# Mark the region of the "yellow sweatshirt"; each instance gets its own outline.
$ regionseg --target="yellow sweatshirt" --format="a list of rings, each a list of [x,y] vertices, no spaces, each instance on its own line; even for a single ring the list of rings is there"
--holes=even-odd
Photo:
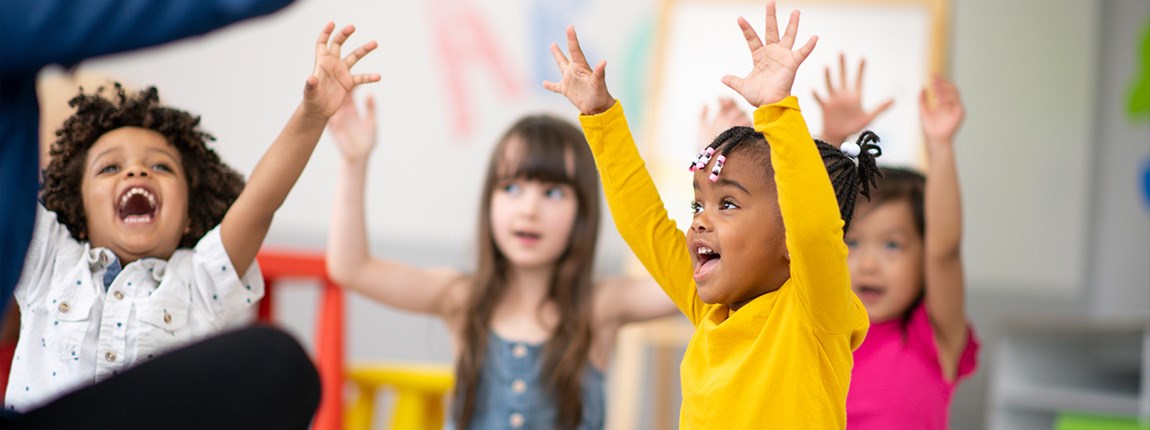
[[[840,215],[830,180],[793,96],[759,109],[754,112],[755,127],[771,145],[771,158],[791,261],[790,278],[776,291],[755,298],[734,312],[725,304],[706,304],[699,298],[693,278],[693,265],[683,234],[668,215],[633,141],[621,107],[618,103],[602,114],[579,117],[598,166],[610,210],[620,234],[651,275],[696,327],[681,365],[682,399],[680,429],[845,429],[845,405],[852,365],[852,351],[861,344],[869,324],[865,309],[851,289]]]

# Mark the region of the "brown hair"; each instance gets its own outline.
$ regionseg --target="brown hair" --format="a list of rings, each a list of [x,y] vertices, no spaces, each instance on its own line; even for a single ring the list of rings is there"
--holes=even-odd
[[[92,94],[80,93],[68,103],[77,110],[56,133],[57,138],[50,151],[50,161],[43,174],[44,181],[42,195],[45,208],[55,212],[59,220],[76,240],[87,240],[87,228],[81,192],[81,186],[87,152],[94,143],[107,132],[124,127],[140,127],[155,131],[164,136],[168,143],[179,151],[188,184],[188,214],[191,228],[181,238],[179,247],[193,247],[197,241],[218,224],[244,187],[243,177],[222,162],[216,153],[207,147],[206,142],[215,140],[212,136],[199,128],[200,118],[181,110],[160,106],[157,90],[152,86],[129,97],[120,83],[115,83],[111,98],[103,97],[105,88],[101,86]]]
[[[567,184],[575,189],[578,208],[566,249],[559,258],[546,297],[556,304],[560,314],[559,322],[543,348],[540,376],[557,409],[557,428],[575,429],[582,416],[581,383],[591,346],[591,303],[593,259],[598,234],[600,190],[594,162],[582,132],[568,122],[551,116],[537,115],[522,118],[505,133],[491,155],[481,195],[479,224],[478,263],[472,290],[465,305],[461,348],[456,369],[456,389],[453,410],[458,429],[466,429],[475,412],[477,387],[484,362],[493,310],[503,295],[507,286],[510,263],[496,245],[491,227],[491,200],[496,187],[501,181],[515,178]],[[506,151],[515,143],[518,154],[515,166],[507,166]]]

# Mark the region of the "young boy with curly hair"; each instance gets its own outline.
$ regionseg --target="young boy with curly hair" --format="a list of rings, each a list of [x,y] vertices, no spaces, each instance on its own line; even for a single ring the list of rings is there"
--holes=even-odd
[[[107,98],[102,88],[93,94],[81,94],[70,101],[77,110],[58,133],[44,177],[43,203],[15,295],[21,314],[21,330],[6,396],[6,409],[19,412],[33,409],[73,389],[109,378],[164,352],[245,322],[263,293],[263,282],[254,260],[275,214],[307,163],[327,121],[357,84],[379,81],[379,75],[352,75],[350,68],[377,45],[371,41],[341,59],[341,46],[355,30],[349,25],[333,36],[334,24],[328,23],[317,40],[315,70],[307,79],[302,102],[253,171],[246,187],[241,176],[223,163],[205,143],[214,138],[199,128],[199,117],[160,104],[154,87],[129,96],[118,84]]]

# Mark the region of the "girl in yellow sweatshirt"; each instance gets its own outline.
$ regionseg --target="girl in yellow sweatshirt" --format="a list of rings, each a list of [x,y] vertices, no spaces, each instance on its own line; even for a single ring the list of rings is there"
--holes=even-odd
[[[696,327],[681,366],[682,398],[680,428],[748,429],[753,428],[845,428],[845,400],[852,368],[852,350],[861,344],[869,324],[865,309],[851,290],[843,233],[859,189],[867,195],[875,173],[874,156],[878,151],[873,134],[863,134],[858,163],[826,143],[813,141],[790,90],[798,67],[814,48],[816,37],[792,52],[800,16],[796,10],[780,39],[773,2],[767,3],[765,41],[741,17],[738,22],[753,56],[754,68],[746,77],[725,76],[722,81],[755,106],[754,127],[735,127],[722,134],[690,164],[694,173],[693,223],[687,233],[680,232],[667,213],[631,137],[621,107],[607,90],[604,78],[605,61],[591,68],[582,54],[573,28],[567,30],[570,59],[554,44],[551,49],[564,78],[559,82],[545,82],[544,87],[567,97],[582,113],[580,120],[600,172],[608,203],[619,232],[652,276]]]

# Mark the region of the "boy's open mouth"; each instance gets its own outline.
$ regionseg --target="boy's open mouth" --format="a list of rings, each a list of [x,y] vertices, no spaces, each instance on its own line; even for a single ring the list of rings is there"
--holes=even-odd
[[[143,187],[138,186],[129,188],[120,196],[117,208],[117,214],[122,221],[129,224],[135,224],[151,222],[155,217],[158,206],[156,197],[151,191]]]

